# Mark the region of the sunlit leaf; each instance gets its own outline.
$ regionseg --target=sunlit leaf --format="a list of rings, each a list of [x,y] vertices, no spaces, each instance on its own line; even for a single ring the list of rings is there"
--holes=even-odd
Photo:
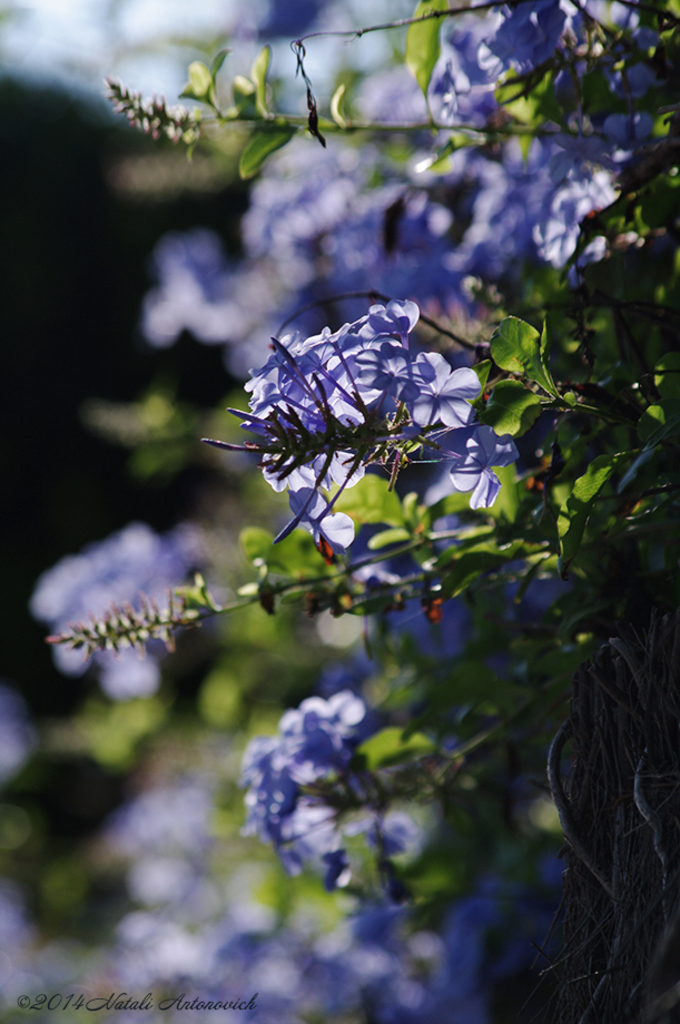
[[[479,414],[480,420],[494,429],[497,434],[510,434],[514,436],[520,436],[529,430],[541,414],[540,398],[518,381],[500,381],[494,388],[487,404]]]
[[[506,317],[498,326],[491,339],[492,357],[499,367],[510,372],[523,373],[531,380],[540,385],[545,391],[554,396],[559,394],[552,379],[548,364],[550,341],[546,322],[540,335],[531,325],[515,317]]]
[[[408,541],[411,537],[410,533],[404,527],[394,527],[376,534],[369,540],[368,544],[369,550],[377,550],[392,544]]]
[[[664,439],[680,433],[680,398],[666,398],[661,403],[650,406],[645,410],[638,423],[638,433],[646,448],[653,448]]]
[[[412,734],[407,740],[402,740],[403,729],[396,727],[390,727],[380,731],[365,741],[357,748],[356,755],[365,758],[365,765],[368,770],[373,770],[378,768],[400,763],[405,760],[433,753],[437,749],[432,741],[425,735],[421,733]]]
[[[265,45],[259,53],[254,62],[251,69],[251,79],[255,86],[257,110],[262,117],[267,117],[269,113],[266,100],[266,80],[271,57],[271,46]]]
[[[344,83],[338,86],[332,97],[330,105],[330,110],[332,118],[339,127],[343,128],[347,128],[347,122],[344,116],[343,110],[344,104],[344,99],[346,88]]]
[[[414,75],[422,91],[426,95],[432,74],[440,53],[440,40],[441,18],[434,17],[410,25],[407,33],[406,48],[406,61],[407,65]],[[413,17],[418,18],[432,11],[442,11],[448,8],[447,0],[424,0],[418,4]]]
[[[189,81],[180,95],[180,97],[194,99],[214,106],[214,83],[212,74],[206,65],[200,61],[195,61],[190,64],[188,69],[189,77]]]
[[[257,131],[251,136],[242,153],[239,163],[239,174],[242,179],[249,179],[257,173],[269,155],[286,145],[296,133],[296,129],[289,127],[281,127],[265,131]]]
[[[358,523],[383,523],[390,526],[403,526],[404,518],[400,502],[395,492],[388,490],[386,478],[367,473],[353,488],[346,489],[334,505],[334,511],[347,513]]]
[[[600,455],[591,462],[584,474],[576,480],[571,493],[559,511],[557,523],[560,548],[559,569],[562,576],[566,578],[567,570],[578,550],[597,495],[611,477],[619,465],[630,458],[632,453],[627,452],[612,456]]]

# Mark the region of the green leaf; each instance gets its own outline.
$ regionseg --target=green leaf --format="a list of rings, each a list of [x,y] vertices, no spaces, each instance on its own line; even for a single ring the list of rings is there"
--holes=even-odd
[[[214,84],[217,76],[226,58],[231,51],[228,47],[218,52],[211,64],[210,73]]]
[[[251,69],[251,79],[255,86],[257,110],[262,117],[267,117],[269,113],[266,101],[266,80],[271,57],[271,46],[265,45],[259,53],[254,62]]]
[[[414,75],[425,96],[426,96],[431,76],[438,59],[440,51],[440,37],[441,19],[436,17],[412,24],[408,28],[406,43],[406,64]],[[418,4],[413,17],[418,18],[432,11],[442,11],[448,8],[448,0],[424,0]]]
[[[452,168],[451,156],[457,147],[454,137],[450,137],[446,143],[438,148],[428,157],[420,161],[415,167],[416,173],[421,173],[428,169],[431,173],[440,174],[448,173]]]
[[[487,512],[492,518],[510,523],[515,522],[520,503],[515,467],[513,466],[497,467],[495,471],[502,484],[501,490],[494,504]]]
[[[500,548],[492,544],[483,544],[458,554],[456,548],[444,552],[437,561],[437,565],[442,561],[453,562],[453,567],[443,576],[441,594],[444,599],[455,597],[468,587],[480,574],[496,570],[505,563],[512,561],[529,553],[533,553],[538,549],[536,545],[528,545],[518,540]]]
[[[488,402],[479,413],[479,417],[482,422],[493,427],[497,434],[510,434],[514,436],[520,436],[528,431],[541,414],[541,403],[539,398],[519,381],[505,380],[495,385]]]
[[[472,368],[477,375],[479,379],[482,391],[486,385],[489,375],[492,363],[487,359],[475,364]]]
[[[245,180],[251,178],[257,173],[268,156],[288,143],[296,133],[296,129],[292,127],[280,127],[265,131],[255,131],[251,136],[241,155],[239,163],[239,173],[241,178]]]
[[[411,539],[411,535],[408,530],[402,527],[394,527],[374,535],[368,542],[368,548],[371,550],[378,550],[388,545],[407,541]]]
[[[250,562],[257,567],[266,564],[272,549],[274,537],[270,531],[256,527],[248,527],[239,532],[239,543],[245,555]]]
[[[659,404],[653,405],[647,408],[638,421],[638,432],[647,449],[654,447],[664,439],[680,433],[680,398],[666,398]]]
[[[327,566],[315,545],[313,538],[306,530],[296,529],[282,541],[273,545],[267,559],[267,568],[272,572],[299,579],[328,575],[332,571],[332,567]]]
[[[202,61],[195,61],[190,64],[188,69],[189,77],[189,81],[180,95],[183,98],[188,98],[207,103],[215,107],[214,86],[213,78],[209,69]]]
[[[541,335],[529,324],[515,317],[507,317],[499,324],[491,338],[491,349],[492,357],[499,367],[513,373],[523,373],[554,397],[559,397],[548,366],[550,342],[546,323]]]
[[[257,103],[256,88],[253,82],[241,75],[237,75],[232,84],[233,95],[237,116],[245,118],[254,118],[257,112]]]
[[[494,332],[491,339],[491,350],[493,359],[499,367],[510,372],[521,373],[525,370],[523,356],[525,351],[538,344],[540,335],[532,326],[516,317],[511,316],[503,319]]]
[[[654,383],[662,398],[680,398],[680,353],[674,352],[665,355],[656,365],[654,369],[655,376]]]
[[[584,531],[591,514],[596,497],[621,463],[629,459],[633,453],[625,452],[613,456],[600,455],[591,462],[585,474],[576,480],[571,493],[560,509],[557,522],[560,551],[558,566],[562,578],[566,580],[568,567],[578,551]]]
[[[527,90],[524,82],[510,80],[499,87],[495,94],[497,102],[518,121],[524,124],[530,124],[550,120],[560,123],[563,117],[563,113],[556,99],[553,78],[553,71],[549,70],[525,95],[517,95]],[[531,135],[526,136],[531,142]]]
[[[343,110],[344,106],[344,99],[346,88],[344,83],[338,86],[331,99],[330,108],[331,115],[336,124],[343,129],[347,127],[347,122],[344,116]]]
[[[200,573],[196,573],[194,577],[194,585],[174,588],[174,593],[182,598],[186,609],[194,609],[201,610],[208,608],[214,611],[221,610],[214,600],[207,587],[204,577]]]
[[[352,489],[346,489],[334,505],[334,511],[348,513],[358,524],[369,523],[383,523],[390,526],[403,526],[404,518],[399,499],[395,492],[388,490],[387,479],[372,473],[365,475]]]
[[[415,733],[406,740],[402,739],[404,729],[397,727],[390,727],[380,731],[358,746],[354,757],[363,758],[363,763],[368,771],[397,764],[404,761],[436,752],[436,747],[430,739],[423,733]]]

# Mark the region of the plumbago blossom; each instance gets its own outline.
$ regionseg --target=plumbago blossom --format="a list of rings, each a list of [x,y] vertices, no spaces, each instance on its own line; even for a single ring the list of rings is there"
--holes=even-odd
[[[329,698],[311,697],[282,715],[277,736],[256,736],[247,746],[242,762],[241,785],[249,788],[245,800],[247,814],[244,835],[258,835],[262,842],[272,842],[287,872],[296,876],[307,862],[319,864],[324,872],[324,884],[329,891],[347,885],[351,876],[350,862],[342,843],[343,836],[365,834],[368,844],[376,850],[380,869],[388,894],[398,901],[406,896],[405,890],[394,876],[390,858],[417,846],[419,831],[409,816],[400,812],[383,813],[371,801],[366,791],[366,781],[351,768],[350,762],[358,745],[376,731],[377,723],[361,698],[349,690],[342,690]],[[332,801],[323,793],[314,793],[314,784],[329,777],[335,780],[337,790]],[[342,822],[340,810],[343,805],[362,808],[358,819]]]
[[[245,418],[242,426],[261,438],[240,446],[205,438],[207,443],[231,450],[255,451],[262,455],[261,467],[265,478],[276,491],[287,489],[293,518],[275,538],[282,541],[297,525],[307,529],[326,558],[345,552],[354,539],[354,524],[348,515],[333,510],[339,495],[360,480],[370,463],[390,467],[392,481],[409,458],[426,452],[451,462],[451,491],[471,492],[472,509],[493,505],[501,486],[491,467],[508,465],[517,458],[517,450],[509,434],[499,438],[490,427],[475,423],[472,403],[482,392],[477,374],[469,367],[453,369],[440,353],[422,352],[413,358],[408,339],[421,314],[416,303],[392,299],[386,306],[375,304],[367,315],[333,333],[327,328],[316,337],[272,339],[273,352],[266,364],[252,373],[246,389],[250,394],[250,413],[228,410]]]

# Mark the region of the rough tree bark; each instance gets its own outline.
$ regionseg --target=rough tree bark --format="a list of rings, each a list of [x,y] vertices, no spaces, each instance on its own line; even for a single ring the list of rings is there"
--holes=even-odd
[[[602,648],[592,662],[582,665],[574,677],[570,715],[559,730],[550,749],[548,775],[566,839],[564,883],[564,944],[558,967],[560,973],[555,1020],[562,1024],[670,1024],[680,1020],[680,612],[654,618],[643,637],[624,631]],[[569,744],[572,752],[571,765],[563,775]]]

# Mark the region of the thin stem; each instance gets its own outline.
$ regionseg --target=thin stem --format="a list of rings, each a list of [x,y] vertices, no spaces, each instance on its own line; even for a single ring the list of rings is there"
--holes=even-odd
[[[405,27],[425,21],[492,9],[498,6],[498,2],[488,2],[470,7],[450,8],[443,10],[433,10],[419,17],[404,18],[389,22],[365,27],[359,29],[319,31],[307,34],[294,41],[295,44],[301,44],[308,39],[323,37],[352,37],[351,42],[369,33],[394,29]],[[529,0],[509,0],[508,6],[517,6]]]

